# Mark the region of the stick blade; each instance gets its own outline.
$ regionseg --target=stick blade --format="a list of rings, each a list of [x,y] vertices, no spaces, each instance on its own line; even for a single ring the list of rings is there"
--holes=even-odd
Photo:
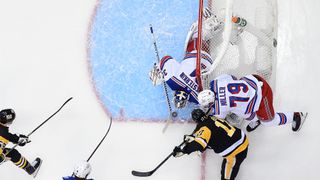
[[[177,113],[176,111],[173,111],[170,115],[168,120],[167,120],[165,125],[163,129],[162,128],[162,133],[165,133],[169,125],[172,124],[173,120],[173,118],[176,118],[178,114]]]
[[[131,172],[133,176],[143,177],[147,177],[152,175],[154,171],[144,172],[134,171],[134,170]]]
[[[162,128],[162,133],[165,133],[168,128],[169,124],[170,125],[172,121],[173,120],[169,119],[166,121],[166,123],[163,129]]]

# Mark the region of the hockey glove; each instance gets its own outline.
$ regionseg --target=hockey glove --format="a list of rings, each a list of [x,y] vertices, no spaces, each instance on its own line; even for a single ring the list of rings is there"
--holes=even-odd
[[[184,153],[182,148],[181,150],[181,147],[176,146],[173,151],[173,156],[176,157],[180,157],[184,155],[186,153]]]
[[[194,141],[195,137],[191,135],[184,135],[184,141],[188,143],[189,143],[193,141]]]
[[[227,115],[225,119],[226,119],[227,123],[228,122],[233,126],[238,127],[236,128],[241,128],[241,124],[243,120],[242,118],[233,113],[231,113]]]
[[[28,137],[29,136],[27,136],[20,134],[19,137],[18,144],[19,146],[23,146],[26,145],[26,144],[31,142]]]

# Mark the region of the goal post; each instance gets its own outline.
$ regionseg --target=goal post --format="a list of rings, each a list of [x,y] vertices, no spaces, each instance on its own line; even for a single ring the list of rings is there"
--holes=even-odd
[[[197,45],[198,52],[206,51],[210,54],[214,62],[210,69],[205,72],[201,69],[201,59],[200,54],[197,58],[197,79],[201,80],[199,90],[208,89],[210,81],[219,75],[224,74],[231,74],[240,77],[249,74],[257,74],[265,78],[273,86],[275,79],[275,69],[277,54],[277,4],[276,0],[199,0],[198,36],[203,42],[209,45],[207,46]],[[207,6],[221,23],[220,27],[212,33],[213,23],[209,20],[202,17],[200,12]]]
[[[204,0],[199,0],[198,18],[198,35],[196,36],[201,37],[197,39],[197,51],[200,52],[201,52],[202,42],[202,30],[203,12],[203,4]],[[201,78],[201,53],[197,53],[196,61],[196,79],[198,83],[198,90],[200,93],[203,89],[203,86]]]

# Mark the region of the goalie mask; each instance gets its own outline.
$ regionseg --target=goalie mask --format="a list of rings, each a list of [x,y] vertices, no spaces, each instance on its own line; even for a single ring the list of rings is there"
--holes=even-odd
[[[215,96],[214,92],[213,92],[210,90],[205,90],[201,91],[198,95],[198,100],[201,107],[205,109],[211,108],[211,107],[213,104],[215,100]]]
[[[175,91],[173,100],[174,102],[175,107],[179,109],[183,108],[185,107],[187,103],[189,98],[189,93],[188,95],[185,91],[179,90],[177,91]]]
[[[1,110],[0,113],[0,123],[7,126],[11,125],[16,116],[16,115],[13,109],[3,109],[5,110]]]

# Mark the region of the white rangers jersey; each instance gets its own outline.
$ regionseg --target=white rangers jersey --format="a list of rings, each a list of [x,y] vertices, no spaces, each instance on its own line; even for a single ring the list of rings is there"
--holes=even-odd
[[[248,75],[238,80],[233,76],[229,75],[221,75],[214,79],[216,80],[211,81],[210,85],[210,89],[215,92],[215,96],[216,100],[213,106],[213,114],[219,118],[225,118],[228,113],[234,113],[240,117],[244,118],[248,118],[256,112],[259,108],[262,97],[262,91],[261,89],[262,83],[257,80],[253,75]]]
[[[160,64],[160,69],[164,75],[164,79],[170,88],[175,91],[178,90],[182,90],[189,94],[189,101],[198,104],[197,93],[198,95],[198,84],[196,80],[196,59],[197,51],[188,52],[181,63],[180,63],[174,59],[170,56],[166,56],[161,59]],[[209,54],[203,52],[201,56],[202,58],[201,65],[202,69],[210,68],[213,62]]]

